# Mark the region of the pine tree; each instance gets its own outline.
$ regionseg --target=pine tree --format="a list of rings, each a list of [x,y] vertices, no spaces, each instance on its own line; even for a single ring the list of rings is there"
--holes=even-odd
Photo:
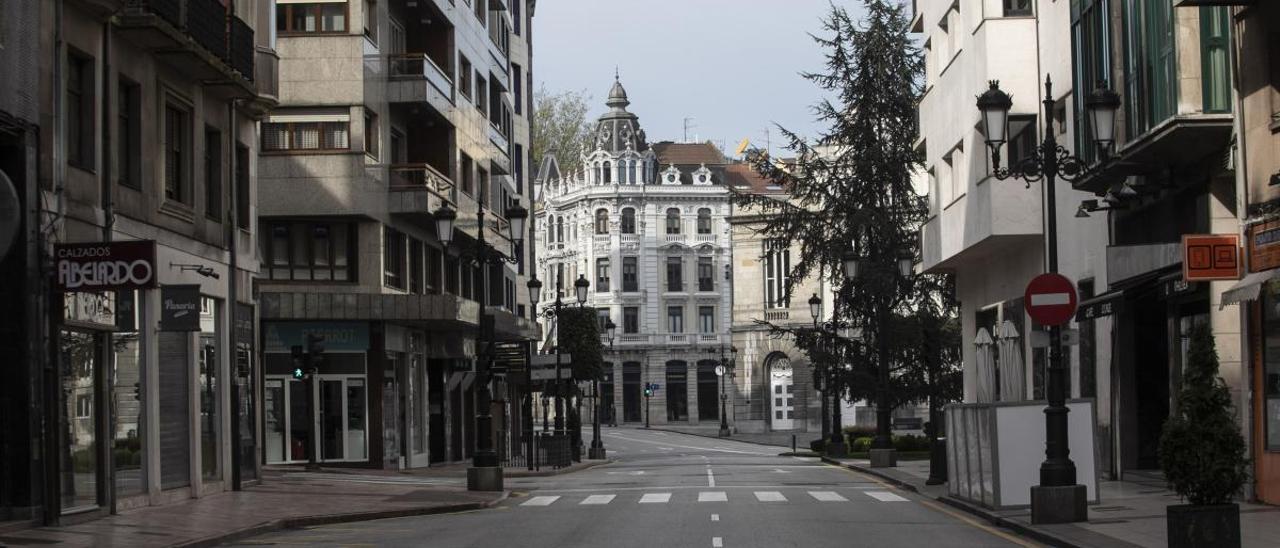
[[[1198,324],[1191,329],[1186,366],[1174,413],[1165,422],[1159,446],[1159,459],[1166,478],[1174,491],[1194,505],[1227,504],[1238,494],[1247,479],[1246,447],[1233,412],[1230,391],[1218,375],[1219,363],[1214,339],[1207,326]]]
[[[780,160],[758,150],[748,156],[757,173],[789,190],[789,202],[751,194],[734,194],[739,206],[758,209],[766,218],[759,230],[764,237],[799,250],[788,277],[788,284],[814,276],[825,277],[841,288],[842,302],[834,303],[837,318],[861,328],[869,344],[848,341],[827,334],[770,325],[774,332],[794,336],[797,346],[808,353],[816,365],[815,376],[822,376],[832,348],[843,348],[854,368],[842,372],[846,395],[863,399],[877,393],[876,371],[882,355],[894,374],[887,390],[890,406],[925,399],[927,390],[917,385],[921,375],[906,374],[905,368],[918,366],[918,348],[909,341],[920,341],[920,323],[913,317],[924,305],[942,319],[953,317],[955,311],[941,293],[950,283],[944,276],[924,275],[901,276],[898,271],[899,258],[917,253],[918,232],[928,214],[927,200],[916,192],[912,181],[922,162],[914,146],[918,133],[916,114],[923,74],[923,57],[908,32],[909,23],[902,4],[887,0],[862,0],[865,17],[857,23],[843,7],[833,5],[823,21],[823,36],[812,37],[825,52],[825,70],[802,75],[834,98],[818,102],[813,111],[827,129],[813,141],[784,128],[779,128],[794,159]],[[851,253],[861,258],[859,276],[850,282],[839,272],[844,255]]]

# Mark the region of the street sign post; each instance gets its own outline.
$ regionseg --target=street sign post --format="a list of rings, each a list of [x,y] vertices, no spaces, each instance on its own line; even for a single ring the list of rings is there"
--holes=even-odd
[[[1078,302],[1077,294],[1073,283],[1067,277],[1054,273],[1040,274],[1028,284],[1024,296],[1025,309],[1034,321],[1043,326],[1058,326],[1067,323],[1074,317]]]

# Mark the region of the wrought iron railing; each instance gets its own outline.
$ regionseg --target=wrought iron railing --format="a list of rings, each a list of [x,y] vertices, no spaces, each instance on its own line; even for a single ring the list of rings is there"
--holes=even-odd
[[[246,22],[237,17],[230,17],[228,23],[229,44],[227,60],[232,69],[236,70],[247,80],[253,81],[257,78],[254,69],[255,65],[256,49],[254,39],[254,31]]]
[[[394,164],[389,167],[390,180],[389,189],[396,191],[405,191],[426,190],[446,199],[453,186],[452,180],[446,175],[427,163],[414,163],[412,164]]]
[[[185,20],[187,32],[198,44],[225,61],[228,57],[227,36],[227,8],[217,0],[186,0],[186,15]]]

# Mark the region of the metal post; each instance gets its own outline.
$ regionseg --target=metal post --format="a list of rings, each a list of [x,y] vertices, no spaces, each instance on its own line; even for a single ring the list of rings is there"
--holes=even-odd
[[[730,433],[727,422],[726,405],[727,396],[726,396],[724,384],[724,380],[728,373],[727,367],[720,376],[720,420],[719,437],[728,437]]]
[[[561,335],[559,323],[562,307],[563,277],[557,276],[557,296],[554,305],[556,328],[556,343],[555,347],[556,363],[556,388],[554,393],[555,403],[555,436],[561,436],[565,435],[564,411],[565,413],[563,395],[565,388],[561,375],[562,359],[559,339]]]
[[[490,287],[490,253],[485,240],[486,225],[484,217],[485,206],[484,193],[480,191],[477,210],[478,242],[476,257],[482,269],[479,303],[479,335],[488,340],[476,342],[484,344],[477,370],[478,384],[476,396],[477,413],[475,418],[476,438],[472,467],[468,468],[467,483],[469,491],[501,491],[503,487],[503,471],[493,446],[490,384],[492,380],[492,363],[494,356],[495,333],[490,329],[490,320],[486,312]]]
[[[316,421],[318,420],[315,397],[316,386],[315,379],[317,372],[314,367],[314,356],[308,351],[304,358],[306,363],[306,390],[307,422],[308,463],[305,469],[309,471],[317,471],[321,469],[318,463],[318,452],[316,430]]]
[[[525,425],[526,441],[526,457],[527,465],[529,470],[534,470],[535,449],[534,442],[534,412],[532,371],[533,341],[528,341],[525,346],[525,359],[526,381],[525,397],[526,401],[526,411],[524,421]]]

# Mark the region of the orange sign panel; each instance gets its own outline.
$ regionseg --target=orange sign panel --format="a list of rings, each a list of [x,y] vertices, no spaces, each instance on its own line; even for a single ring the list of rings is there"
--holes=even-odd
[[[1184,281],[1236,280],[1241,277],[1240,244],[1238,235],[1183,235],[1183,269]]]

